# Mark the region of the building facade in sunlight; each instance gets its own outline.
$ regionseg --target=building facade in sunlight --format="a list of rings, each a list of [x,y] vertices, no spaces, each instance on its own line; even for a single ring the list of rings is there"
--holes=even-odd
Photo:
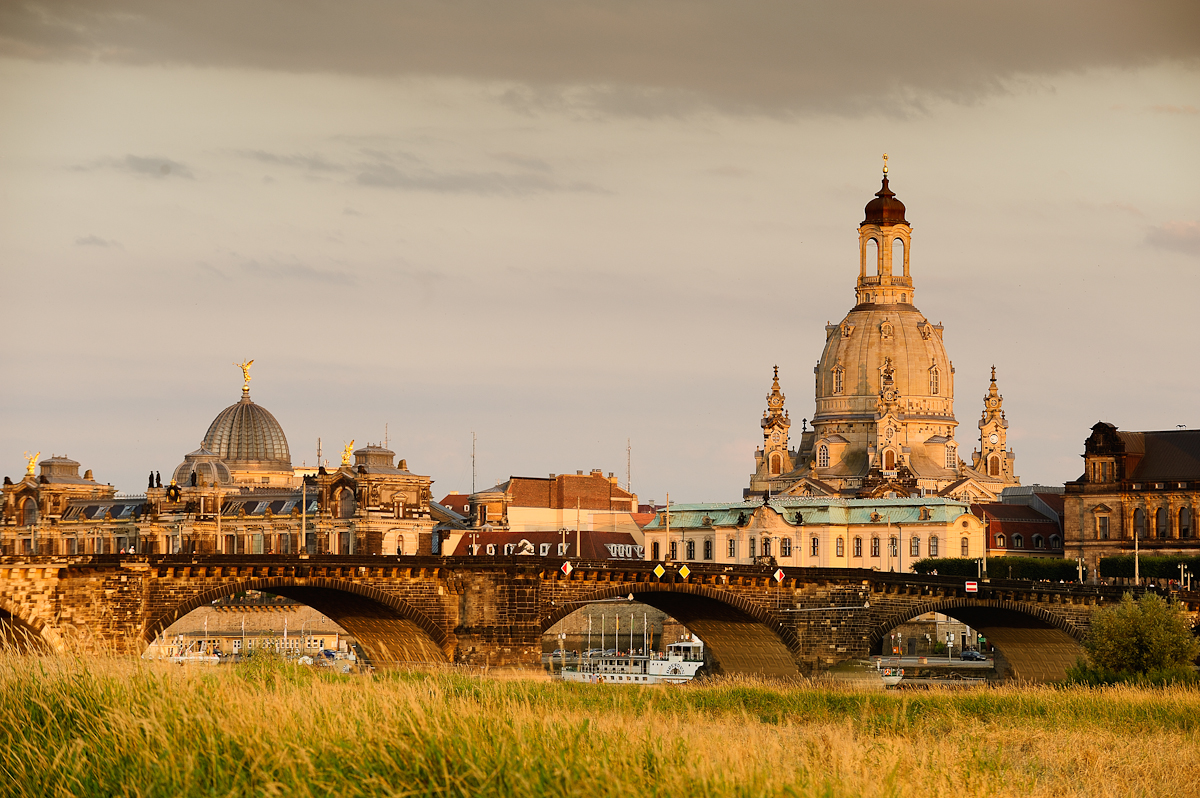
[[[408,471],[406,462],[384,446],[347,447],[337,468],[294,469],[285,433],[271,412],[251,401],[248,372],[239,401],[219,413],[210,424],[199,448],[185,455],[166,483],[152,471],[144,494],[122,494],[94,480],[90,470],[79,478],[79,463],[64,457],[50,457],[36,464],[31,457],[23,480],[4,479],[0,549],[5,554],[269,554],[329,553],[352,554],[431,554],[436,546],[432,534],[440,513],[430,494],[431,478]]]
[[[815,408],[810,427],[805,419],[798,441],[792,444],[790,417],[776,371],[761,423],[764,439],[755,456],[755,470],[744,497],[777,496],[903,497],[933,495],[968,501],[995,501],[1005,487],[1020,485],[1014,470],[1015,455],[1006,442],[1007,423],[994,369],[979,424],[979,444],[967,463],[960,454],[954,410],[955,370],[943,341],[943,325],[930,322],[917,308],[911,265],[912,229],[906,219],[906,209],[891,190],[885,164],[881,189],[865,207],[865,217],[859,228],[859,272],[855,288],[855,304],[840,323],[825,325],[826,343],[815,371]]]

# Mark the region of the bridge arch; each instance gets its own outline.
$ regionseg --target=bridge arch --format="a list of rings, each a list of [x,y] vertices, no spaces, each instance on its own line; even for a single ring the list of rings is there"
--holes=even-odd
[[[20,607],[4,597],[0,597],[0,649],[13,648],[17,650],[43,653],[47,651],[63,651],[65,647],[64,642],[54,629],[36,618],[28,616]]]
[[[1027,681],[1047,682],[1065,679],[1066,672],[1084,653],[1081,643],[1086,634],[1086,630],[1036,604],[1009,600],[966,598],[955,598],[927,602],[891,613],[875,624],[869,635],[869,649],[874,652],[891,630],[912,619],[931,612],[941,613],[960,621],[983,634],[998,651],[997,666],[1007,677]]]
[[[707,585],[682,582],[639,582],[612,585],[577,594],[568,594],[571,603],[556,607],[541,623],[542,632],[590,603],[628,597],[631,593],[635,600],[660,610],[679,621],[705,643],[706,658],[714,672],[727,674],[738,673],[787,677],[801,675],[797,662],[801,646],[795,632],[761,607],[736,594]]]
[[[239,592],[257,590],[292,599],[324,614],[355,637],[370,662],[378,666],[450,662],[453,644],[446,632],[422,612],[393,594],[365,584],[334,578],[275,576],[248,579],[222,585],[197,593],[147,624],[142,634],[143,647],[150,645],[156,637],[173,623],[194,610]]]

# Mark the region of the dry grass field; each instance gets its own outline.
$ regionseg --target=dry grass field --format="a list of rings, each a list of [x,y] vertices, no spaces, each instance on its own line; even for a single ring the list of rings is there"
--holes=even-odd
[[[185,668],[131,660],[0,656],[0,794],[20,796],[329,796],[921,796],[1176,796],[1192,794],[1200,768],[1200,693],[1193,689],[998,688],[966,692],[885,692],[804,684],[791,686],[735,680],[675,688],[574,684],[450,673],[403,673],[346,677],[267,659],[235,666]]]

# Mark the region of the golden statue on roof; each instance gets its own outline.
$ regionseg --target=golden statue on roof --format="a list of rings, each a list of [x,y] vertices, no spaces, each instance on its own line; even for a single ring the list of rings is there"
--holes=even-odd
[[[27,475],[34,475],[37,462],[40,456],[41,452],[37,452],[32,455],[27,451],[23,454],[27,461]]]
[[[349,444],[344,447],[342,458],[342,465],[351,465],[351,456],[354,446],[355,441],[352,439]]]
[[[240,363],[234,363],[234,365],[242,370],[244,379],[244,390],[248,390],[249,383],[252,378],[250,377],[249,370],[255,361],[251,359]]]

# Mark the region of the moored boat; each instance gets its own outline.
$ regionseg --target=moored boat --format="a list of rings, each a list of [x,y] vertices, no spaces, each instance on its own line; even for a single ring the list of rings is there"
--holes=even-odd
[[[693,635],[689,639],[669,644],[664,652],[651,652],[644,654],[629,652],[609,652],[583,658],[576,664],[565,665],[559,675],[564,681],[623,684],[683,684],[705,672],[704,651],[703,643]]]

